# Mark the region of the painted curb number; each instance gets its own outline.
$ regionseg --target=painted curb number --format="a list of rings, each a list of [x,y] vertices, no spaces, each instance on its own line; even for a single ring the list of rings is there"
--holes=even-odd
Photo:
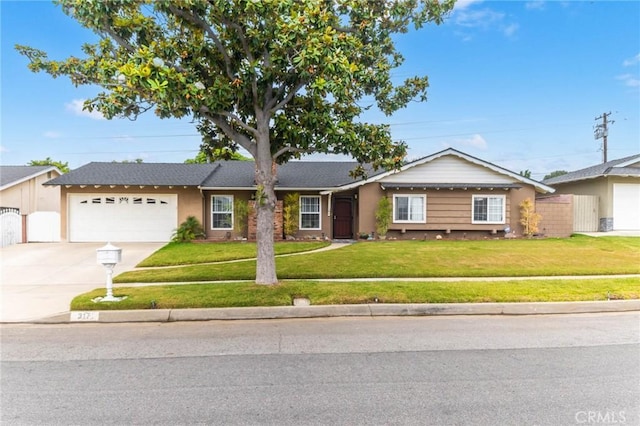
[[[71,312],[70,319],[70,321],[98,321],[99,319],[99,312],[95,311],[74,311],[76,312]]]

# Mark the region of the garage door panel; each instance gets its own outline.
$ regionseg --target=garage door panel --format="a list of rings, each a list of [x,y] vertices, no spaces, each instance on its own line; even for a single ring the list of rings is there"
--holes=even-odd
[[[169,194],[162,195],[152,194],[116,194],[112,195],[98,194],[69,194],[69,240],[75,242],[112,241],[166,242],[170,240],[174,229],[177,227],[177,195]]]
[[[613,222],[614,230],[640,230],[640,184],[613,184]]]

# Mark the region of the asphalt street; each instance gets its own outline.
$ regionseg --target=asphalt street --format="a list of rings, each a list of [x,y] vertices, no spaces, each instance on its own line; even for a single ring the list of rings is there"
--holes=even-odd
[[[585,424],[588,418],[606,420],[611,424],[640,424],[640,313],[621,313],[566,315],[455,317],[349,318],[125,324],[2,325],[1,414],[0,423],[9,425],[36,424],[274,424],[283,425],[328,424],[411,424],[534,425]]]

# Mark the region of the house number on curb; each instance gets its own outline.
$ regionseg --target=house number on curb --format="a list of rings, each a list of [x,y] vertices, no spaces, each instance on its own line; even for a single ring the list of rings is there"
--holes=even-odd
[[[70,321],[98,321],[99,319],[99,312],[95,311],[74,311],[76,312],[71,312],[70,319]]]

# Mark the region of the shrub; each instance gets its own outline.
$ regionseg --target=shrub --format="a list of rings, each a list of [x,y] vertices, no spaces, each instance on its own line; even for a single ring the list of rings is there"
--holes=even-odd
[[[283,224],[285,236],[295,236],[298,230],[299,202],[299,193],[290,193],[285,195],[284,202],[283,214],[283,218],[284,224]]]
[[[198,219],[193,216],[189,216],[174,232],[172,239],[173,242],[190,242],[195,239],[205,238],[205,234],[203,228]]]
[[[376,222],[376,231],[379,237],[385,237],[391,220],[392,206],[390,199],[387,196],[382,197],[378,203],[375,214]]]
[[[244,232],[247,226],[247,219],[249,214],[250,208],[248,202],[243,200],[234,200],[234,214],[235,228],[240,235],[240,236],[244,236]]]
[[[519,204],[521,217],[520,222],[524,228],[524,235],[530,237],[534,234],[538,233],[538,225],[542,217],[541,215],[535,212],[535,207],[531,199],[527,198]]]

